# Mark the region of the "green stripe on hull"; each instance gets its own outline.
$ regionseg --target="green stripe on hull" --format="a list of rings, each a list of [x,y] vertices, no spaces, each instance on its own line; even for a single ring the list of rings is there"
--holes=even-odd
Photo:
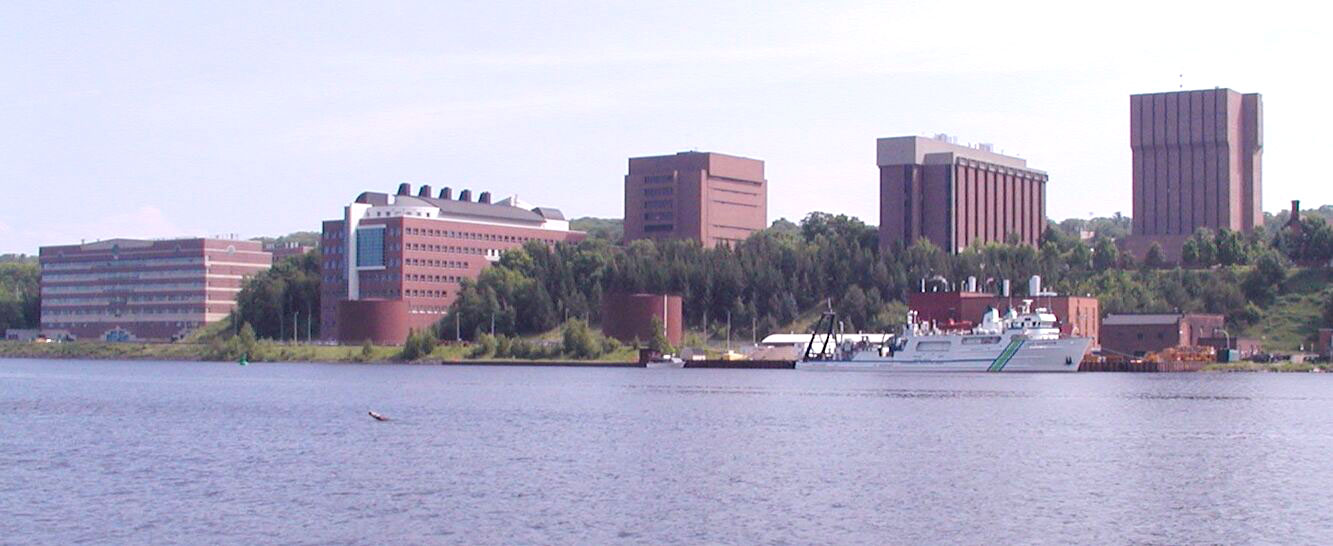
[[[1019,339],[1013,339],[1005,349],[992,363],[988,369],[989,372],[997,372],[1001,371],[1023,344],[1023,340]]]

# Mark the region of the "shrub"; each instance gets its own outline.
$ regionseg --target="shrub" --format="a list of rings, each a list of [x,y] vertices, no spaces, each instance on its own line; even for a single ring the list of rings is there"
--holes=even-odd
[[[603,351],[602,343],[598,340],[599,335],[593,332],[584,321],[577,319],[571,319],[565,323],[562,333],[562,342],[564,353],[574,358],[587,359],[594,359],[600,357]]]

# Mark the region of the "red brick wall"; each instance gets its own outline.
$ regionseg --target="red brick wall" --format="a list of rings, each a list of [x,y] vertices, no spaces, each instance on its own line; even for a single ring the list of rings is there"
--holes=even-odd
[[[401,345],[406,339],[412,327],[408,320],[408,304],[402,300],[343,300],[336,303],[338,322],[337,341],[343,344],[360,344],[368,340],[377,345]]]
[[[624,233],[626,241],[644,238],[661,240],[676,239],[696,240],[708,248],[720,243],[733,243],[767,227],[766,184],[762,161],[719,154],[696,152],[685,152],[673,155],[629,159],[629,173],[625,177]],[[669,230],[649,231],[647,226],[671,226]],[[648,203],[669,201],[668,207],[650,207]],[[658,217],[665,213],[670,213],[670,219]],[[661,193],[667,188],[671,189],[669,196]]]
[[[669,342],[676,346],[680,345],[683,339],[682,318],[682,298],[676,295],[646,294],[605,294],[602,299],[602,329],[605,334],[626,343],[631,343],[637,340],[646,345],[653,338],[652,318],[665,318],[666,336]]]

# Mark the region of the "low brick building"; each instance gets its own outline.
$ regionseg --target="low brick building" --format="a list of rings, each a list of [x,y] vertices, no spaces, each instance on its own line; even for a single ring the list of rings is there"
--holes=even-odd
[[[1172,347],[1201,345],[1205,339],[1217,337],[1225,322],[1224,316],[1217,314],[1111,314],[1101,321],[1101,346],[1103,350],[1127,355],[1140,356]]]

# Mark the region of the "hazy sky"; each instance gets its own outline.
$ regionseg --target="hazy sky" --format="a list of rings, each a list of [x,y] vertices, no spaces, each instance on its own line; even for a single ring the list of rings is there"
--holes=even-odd
[[[626,158],[698,149],[765,160],[771,217],[798,219],[813,210],[847,213],[878,224],[876,137],[947,132],[963,143],[988,142],[1050,174],[1048,215],[1056,219],[1130,212],[1129,94],[1220,86],[1263,94],[1265,103],[1264,210],[1277,211],[1298,197],[1307,205],[1333,203],[1333,184],[1324,165],[1333,110],[1326,72],[1330,44],[1321,3],[1016,2],[501,2],[153,2],[14,2],[0,4],[0,252],[35,253],[38,246],[112,237],[164,237],[237,233],[245,237],[316,229],[363,190],[392,191],[400,181],[488,191],[562,209],[567,216],[620,217]]]

